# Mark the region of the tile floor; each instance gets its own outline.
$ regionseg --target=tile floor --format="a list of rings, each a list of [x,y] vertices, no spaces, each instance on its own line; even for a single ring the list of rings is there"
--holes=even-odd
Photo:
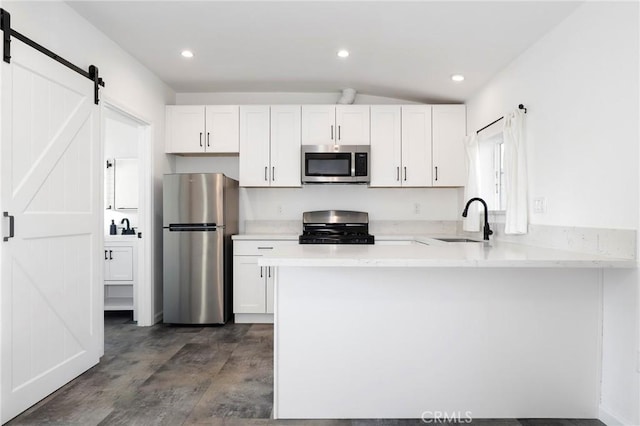
[[[235,426],[268,425],[360,426],[425,425],[421,420],[326,420],[304,421],[297,420],[277,421],[271,419],[272,397],[273,328],[269,325],[228,324],[221,327],[173,327],[160,324],[153,327],[137,327],[126,313],[107,313],[105,317],[105,354],[99,364],[7,424],[11,426],[24,425],[221,425]],[[604,424],[596,420],[538,419],[477,419],[471,424],[505,426],[595,426]]]

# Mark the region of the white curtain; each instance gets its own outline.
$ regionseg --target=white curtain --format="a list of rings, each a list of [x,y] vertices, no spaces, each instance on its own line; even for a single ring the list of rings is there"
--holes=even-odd
[[[467,169],[467,180],[464,191],[464,199],[465,203],[471,198],[480,196],[479,191],[479,150],[477,132],[465,138],[466,163]],[[480,221],[479,216],[480,214],[479,203],[473,202],[469,208],[467,217],[463,219],[463,231],[476,232],[480,231]]]
[[[524,123],[525,113],[519,109],[504,116],[504,129],[503,133],[504,145],[504,164],[506,200],[505,234],[527,234],[528,222],[527,168]]]

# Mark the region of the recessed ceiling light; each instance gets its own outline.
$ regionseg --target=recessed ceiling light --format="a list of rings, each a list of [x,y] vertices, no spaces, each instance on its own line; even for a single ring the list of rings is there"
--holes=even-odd
[[[337,54],[340,58],[345,58],[349,56],[349,52],[347,50],[343,49],[341,50],[339,50]]]
[[[192,51],[188,50],[183,50],[181,53],[181,55],[185,58],[193,58],[194,55]]]
[[[453,74],[455,75],[451,75],[451,79],[455,82],[460,82],[464,80],[464,76],[460,74]]]

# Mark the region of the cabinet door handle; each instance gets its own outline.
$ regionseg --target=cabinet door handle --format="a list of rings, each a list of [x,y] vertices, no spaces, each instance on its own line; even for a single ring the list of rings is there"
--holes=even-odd
[[[203,147],[203,143],[202,138],[203,134],[204,133],[200,132],[200,142],[199,140],[200,147]]]
[[[436,165],[435,170],[435,181],[439,180],[438,179],[438,168]]]
[[[264,180],[267,181],[268,181],[268,175],[267,177],[268,170],[268,166],[265,166],[264,171]]]
[[[341,140],[341,125],[338,125],[338,140]]]
[[[404,166],[404,181],[407,181],[407,168],[408,167]]]
[[[3,237],[3,241],[6,242],[11,238],[14,238],[14,228],[15,224],[14,221],[14,217],[13,215],[9,215],[7,211],[3,212],[3,216],[9,219],[9,236],[7,236]]]
[[[258,249],[261,250],[271,250],[275,247],[263,246],[259,246]]]
[[[104,251],[105,256],[104,260],[108,260],[107,253],[109,251],[105,250]]]
[[[397,169],[397,179],[395,180],[400,181],[400,166],[398,166]]]
[[[334,140],[334,125],[329,126],[331,127],[331,140]]]
[[[260,277],[263,278],[263,267],[260,267]]]
[[[268,269],[268,278],[271,278],[271,267],[267,267]]]
[[[210,134],[211,133],[207,132],[207,147],[211,146],[210,145]]]
[[[275,167],[273,165],[272,169],[272,173],[271,178],[272,181],[275,181]]]
[[[112,250],[109,250],[109,260],[113,260],[112,254]]]

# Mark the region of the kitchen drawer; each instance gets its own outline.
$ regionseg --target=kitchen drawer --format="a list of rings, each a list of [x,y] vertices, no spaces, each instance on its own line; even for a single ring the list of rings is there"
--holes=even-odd
[[[262,240],[240,241],[237,240],[233,242],[234,251],[234,255],[247,256],[260,256],[270,252],[277,247],[298,245],[298,240]]]

